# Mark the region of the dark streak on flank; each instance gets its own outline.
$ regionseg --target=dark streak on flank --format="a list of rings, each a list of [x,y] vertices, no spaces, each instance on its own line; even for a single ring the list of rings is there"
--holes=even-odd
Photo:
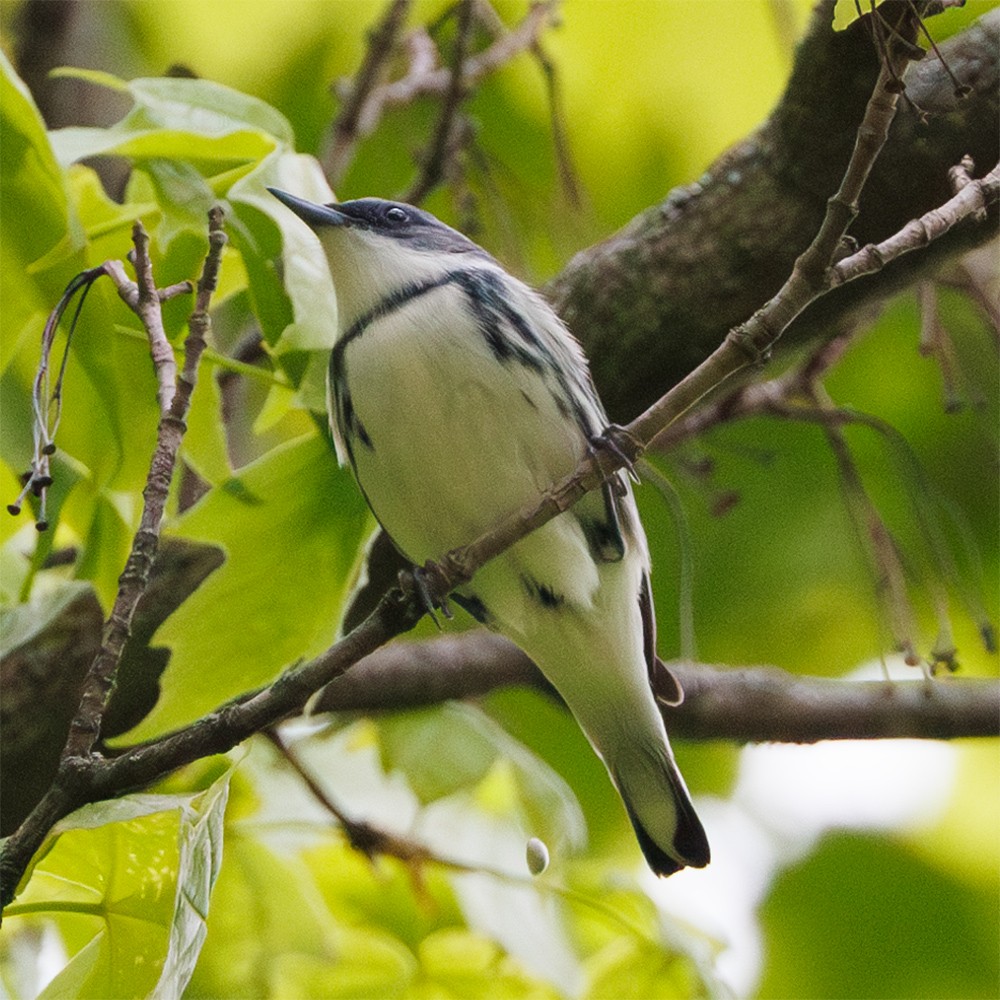
[[[564,596],[556,593],[549,585],[540,582],[526,575],[521,575],[521,582],[525,590],[531,598],[536,600],[544,607],[552,609],[560,607],[564,602]]]

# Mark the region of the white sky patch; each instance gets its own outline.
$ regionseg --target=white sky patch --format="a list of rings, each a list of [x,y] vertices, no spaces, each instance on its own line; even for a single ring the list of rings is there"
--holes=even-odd
[[[945,742],[917,740],[828,741],[806,746],[775,744],[747,746],[741,753],[738,776],[730,799],[700,798],[695,799],[712,847],[712,864],[702,871],[687,869],[664,881],[648,875],[647,888],[671,922],[691,925],[718,941],[722,949],[714,963],[718,976],[739,998],[752,994],[763,967],[763,942],[756,914],[777,874],[812,852],[821,836],[830,830],[901,831],[918,829],[936,822],[951,799],[958,762],[956,749]],[[878,662],[862,667],[848,679],[873,679],[885,677]],[[904,682],[923,683],[911,667],[890,672]]]

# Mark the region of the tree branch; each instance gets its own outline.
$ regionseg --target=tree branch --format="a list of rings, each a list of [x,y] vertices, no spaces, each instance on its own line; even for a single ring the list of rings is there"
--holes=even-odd
[[[163,369],[177,373],[172,349],[163,332],[160,303],[148,253],[148,238],[140,221],[133,228],[138,286],[134,291],[129,281],[118,285],[124,300],[131,303],[146,330],[158,378],[161,418],[143,496],[144,502],[140,520],[111,611],[103,631],[102,642],[84,680],[79,706],[72,721],[55,780],[33,811],[5,843],[0,860],[0,897],[4,905],[12,898],[17,885],[30,860],[58,819],[85,802],[94,801],[92,778],[103,762],[93,751],[137,605],[145,591],[158,545],[160,529],[171,481],[185,427],[186,418],[209,323],[207,309],[217,281],[225,239],[220,207],[209,212],[209,244],[185,346],[185,363],[168,400],[164,398]],[[124,274],[122,268],[103,269],[117,282]]]
[[[949,739],[961,736],[1000,736],[1000,680],[946,678],[929,682],[920,677],[904,682],[838,680],[795,675],[773,667],[736,668],[674,662],[670,664],[686,694],[681,706],[662,709],[671,734],[685,739],[807,743],[823,740],[899,738]],[[515,686],[535,688],[555,698],[559,697],[530,659],[508,640],[494,633],[478,630],[460,635],[389,645],[370,655],[322,691],[313,706],[315,711],[370,712],[437,704],[445,700],[483,697],[495,690]]]
[[[826,199],[842,177],[859,123],[880,67],[865,18],[838,34],[830,29],[834,0],[820,0],[798,51],[788,87],[766,123],[720,157],[696,183],[676,189],[606,240],[578,253],[547,288],[549,299],[585,347],[599,392],[612,419],[625,423],[715,351],[727,333],[781,287],[795,259],[816,233]],[[929,56],[905,72],[908,101],[894,117],[891,138],[867,181],[853,233],[859,243],[879,243],[951,196],[946,174],[966,153],[985,166],[994,163],[1000,142],[1000,11],[993,11],[940,47],[957,77],[973,90],[960,101],[938,59]],[[962,224],[925,254],[913,255],[893,269],[842,288],[806,309],[785,332],[784,342],[798,344],[820,340],[857,322],[870,308],[996,232],[997,209],[994,204],[987,225]],[[890,0],[879,11],[898,11],[900,5]]]
[[[390,59],[410,6],[412,0],[392,0],[378,25],[370,34],[368,47],[361,66],[352,83],[344,104],[333,125],[331,138],[322,159],[324,170],[332,186],[336,186],[350,162],[357,140],[372,127],[365,119],[371,116],[371,111],[366,111],[386,65]]]
[[[457,31],[448,88],[444,96],[438,120],[430,146],[423,154],[420,174],[402,200],[418,206],[443,178],[446,166],[453,152],[455,144],[453,137],[460,124],[458,117],[459,108],[467,95],[465,80],[468,48],[473,25],[473,0],[459,0],[457,11]]]
[[[402,41],[409,62],[406,71],[398,78],[382,82],[386,67],[394,57],[410,0],[393,0],[371,37],[363,63],[348,90],[344,108],[335,123],[330,144],[322,162],[333,185],[344,176],[358,141],[375,130],[389,107],[411,103],[423,96],[447,96],[456,86],[454,70],[439,66],[437,47],[425,28],[419,27],[408,33]],[[554,7],[552,0],[532,3],[523,19],[510,31],[503,30],[486,49],[458,58],[463,88],[471,88],[522,52],[537,46],[539,36],[551,18]]]

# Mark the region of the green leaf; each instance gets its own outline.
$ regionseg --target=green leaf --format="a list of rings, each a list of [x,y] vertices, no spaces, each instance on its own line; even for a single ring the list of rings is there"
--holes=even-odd
[[[332,201],[333,197],[319,164],[313,157],[282,152],[267,159],[254,174],[235,183],[228,194],[239,224],[233,227],[233,242],[242,252],[248,268],[249,288],[265,339],[281,351],[320,351],[332,347],[337,325],[337,305],[332,280],[326,260],[315,234],[264,188],[271,185],[319,202]],[[280,253],[282,265],[281,275],[276,274],[271,260]]]
[[[404,713],[378,721],[386,769],[400,769],[427,806],[416,824],[418,837],[439,856],[490,870],[486,873],[457,873],[453,878],[454,889],[469,926],[498,942],[528,970],[569,994],[574,992],[580,981],[579,964],[567,930],[564,913],[542,882],[530,878],[525,859],[525,846],[530,836],[540,836],[552,850],[556,871],[566,872],[565,857],[586,839],[582,815],[572,791],[552,769],[473,706],[452,702],[438,709]]]
[[[834,10],[832,25],[835,31],[843,31],[863,15],[880,6],[883,0],[837,0]]]
[[[207,934],[200,959],[185,997],[241,997],[264,998],[275,995],[272,986],[276,963],[281,956],[295,954],[329,962],[334,956],[332,940],[335,928],[303,867],[297,861],[281,857],[253,838],[242,836],[232,825],[227,832],[226,855],[213,897],[213,907],[207,923]]]
[[[64,68],[57,75],[65,77],[75,76],[131,95],[135,103],[131,111],[116,125],[109,129],[62,129],[54,133],[63,163],[111,150],[100,146],[100,132],[117,139],[131,135],[151,139],[152,145],[140,147],[148,157],[151,149],[164,149],[160,142],[170,143],[178,141],[180,135],[198,138],[231,138],[235,134],[239,136],[233,148],[239,149],[242,142],[255,142],[251,137],[270,137],[270,148],[277,143],[290,147],[294,145],[294,135],[288,122],[278,111],[263,101],[207,79],[165,78],[140,78],[127,82],[104,73]],[[209,145],[188,151],[178,150],[181,160],[198,160]],[[171,155],[162,151],[151,155]],[[249,147],[242,147],[243,156]],[[215,152],[208,159],[218,158]]]
[[[0,340],[0,371],[4,370],[31,335],[39,336],[45,317],[58,297],[60,286],[66,281],[61,277],[43,287],[25,277],[36,261],[61,246],[67,255],[77,254],[83,246],[82,230],[70,206],[65,178],[54,156],[44,124],[27,88],[17,76],[4,54],[0,52],[0,161],[3,183],[0,187],[0,298],[3,302],[4,335]]]
[[[689,960],[634,937],[618,937],[587,962],[588,988],[584,994],[585,1000],[600,1000],[611,995],[626,998],[639,998],[654,997],[664,1000],[685,1000],[690,997],[702,995],[702,989]]]
[[[182,444],[182,454],[185,461],[209,484],[216,485],[228,478],[231,474],[222,415],[222,398],[216,368],[211,359],[204,356],[199,368],[199,380],[197,390],[192,396],[190,409],[186,421],[188,429]]]
[[[116,997],[137,996],[179,997],[191,975],[204,935],[210,897],[222,860],[222,828],[230,770],[197,795],[137,795],[84,807],[60,822],[53,830],[54,842],[35,865],[27,886],[5,913],[7,919],[48,917],[59,928],[73,957],[41,994],[45,999],[86,996]]]
[[[290,147],[294,145],[294,134],[286,118],[271,105],[257,98],[210,80],[170,77],[137,78],[129,82],[128,88],[144,118],[159,127],[178,129],[209,135],[224,134],[235,126],[248,127],[275,138],[279,142]]]
[[[417,828],[419,838],[430,846],[436,855],[487,870],[455,873],[451,882],[468,927],[496,942],[532,974],[558,987],[565,995],[577,994],[581,979],[580,963],[569,932],[565,911],[557,897],[549,893],[545,879],[530,876],[524,855],[529,833],[516,815],[503,815],[482,809],[475,795],[460,792],[425,808]],[[566,869],[561,849],[552,871],[565,874]]]
[[[380,929],[414,950],[426,935],[441,928],[460,924],[463,920],[447,875],[437,866],[427,865],[420,871],[421,891],[419,895],[413,892],[413,869],[403,862],[389,858],[380,859],[377,866],[341,840],[331,842],[328,826],[324,843],[307,851],[304,856],[312,877],[328,908],[340,924]]]
[[[489,939],[464,929],[453,928],[432,933],[422,942],[418,952],[426,988],[415,995],[422,997],[498,998],[533,998],[537,1000],[551,1000],[567,994],[558,992],[531,977]]]
[[[257,162],[276,148],[272,138],[255,131],[231,129],[224,134],[208,135],[174,129],[157,128],[138,131],[126,121],[107,129],[80,127],[59,129],[51,133],[53,147],[61,163],[65,168],[85,158],[110,155],[122,156],[138,162],[157,160],[173,160],[194,165],[204,172],[218,173],[248,161]]]
[[[213,490],[172,527],[173,534],[222,546],[228,558],[224,566],[211,575],[154,636],[153,644],[169,646],[173,655],[161,679],[162,696],[150,715],[127,738],[144,740],[190,721],[237,694],[271,682],[290,662],[318,654],[333,641],[346,597],[358,571],[364,541],[371,530],[372,518],[348,471],[339,468],[329,444],[316,434],[277,448]]]

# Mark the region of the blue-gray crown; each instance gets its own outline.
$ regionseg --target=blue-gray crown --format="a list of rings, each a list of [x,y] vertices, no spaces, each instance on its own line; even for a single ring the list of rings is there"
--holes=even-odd
[[[267,188],[272,194],[314,229],[326,226],[341,226],[369,231],[409,245],[415,249],[451,253],[466,253],[487,254],[484,250],[458,231],[448,226],[426,211],[404,203],[371,197],[326,205],[319,205],[274,188]]]

